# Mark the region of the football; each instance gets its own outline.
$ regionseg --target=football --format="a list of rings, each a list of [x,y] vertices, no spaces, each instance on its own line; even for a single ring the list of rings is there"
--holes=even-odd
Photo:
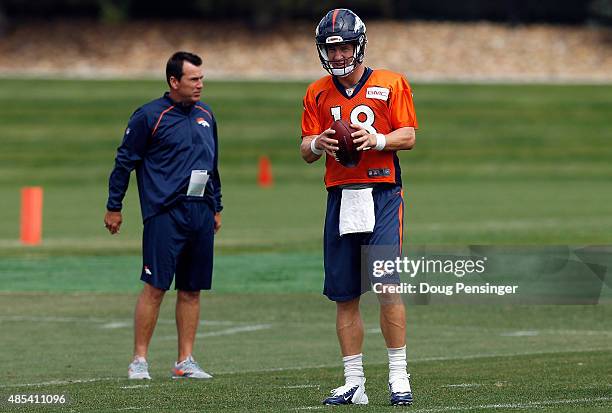
[[[336,152],[336,156],[339,163],[346,167],[351,168],[357,166],[362,156],[362,152],[356,150],[357,146],[353,141],[353,137],[351,137],[351,133],[358,131],[350,127],[350,125],[344,120],[341,119],[335,122],[329,127],[337,132],[332,137],[338,141],[338,151]]]

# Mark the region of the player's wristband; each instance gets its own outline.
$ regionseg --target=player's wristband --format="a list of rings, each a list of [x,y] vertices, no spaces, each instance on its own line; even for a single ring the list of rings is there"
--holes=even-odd
[[[310,145],[311,152],[315,155],[319,156],[323,154],[324,151],[320,149],[316,148],[316,140],[319,138],[317,137],[313,139],[312,138]]]
[[[374,149],[380,151],[384,150],[384,149],[386,145],[386,139],[385,135],[381,133],[377,133],[376,136],[377,143]]]

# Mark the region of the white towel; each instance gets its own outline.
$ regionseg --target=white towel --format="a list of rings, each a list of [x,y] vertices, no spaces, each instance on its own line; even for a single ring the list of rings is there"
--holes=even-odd
[[[339,221],[339,230],[340,236],[353,233],[372,233],[375,225],[375,220],[374,203],[372,193],[373,188],[365,188],[363,189],[343,189],[341,201]]]

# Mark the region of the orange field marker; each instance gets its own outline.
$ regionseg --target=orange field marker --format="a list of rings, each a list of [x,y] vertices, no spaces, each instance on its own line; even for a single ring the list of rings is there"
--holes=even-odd
[[[42,219],[43,197],[43,189],[40,187],[24,187],[21,191],[21,243],[25,245],[37,245],[41,243],[42,237]]]
[[[269,187],[273,185],[273,178],[271,168],[271,162],[267,156],[261,156],[259,162],[258,183],[260,187]]]

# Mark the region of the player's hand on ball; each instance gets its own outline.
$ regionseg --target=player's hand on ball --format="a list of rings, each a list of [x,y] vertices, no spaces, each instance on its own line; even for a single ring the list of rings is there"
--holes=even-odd
[[[105,226],[111,234],[119,233],[120,227],[122,223],[122,216],[121,212],[112,211],[108,211],[105,215],[104,222]]]
[[[327,129],[320,134],[317,138],[315,145],[318,149],[324,150],[329,156],[335,157],[335,153],[338,149],[338,141],[332,138],[335,133],[334,129]]]
[[[356,124],[352,124],[350,125],[353,129],[357,129],[357,132],[352,133],[351,135],[354,139],[353,140],[354,144],[357,145],[357,151],[364,151],[376,146],[376,135],[370,133],[360,125]]]

